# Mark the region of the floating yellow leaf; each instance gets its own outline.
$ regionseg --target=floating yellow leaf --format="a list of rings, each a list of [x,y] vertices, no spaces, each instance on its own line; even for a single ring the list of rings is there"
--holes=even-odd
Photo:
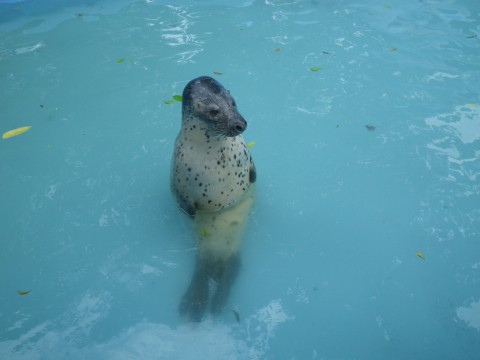
[[[467,103],[467,104],[473,107],[477,107],[479,105],[475,102],[471,102]]]
[[[25,127],[21,127],[5,132],[2,136],[3,139],[8,139],[8,138],[23,134],[31,128],[31,126],[23,126]]]
[[[425,258],[422,252],[418,251],[420,252],[417,252],[417,255],[420,259],[425,260]]]
[[[121,58],[117,60],[116,59],[116,63],[121,63],[125,61],[125,58]]]
[[[222,75],[223,73],[222,72],[218,72],[214,71],[213,74],[218,75]]]
[[[162,102],[168,105],[176,104],[175,103],[175,101],[171,100],[165,100]]]
[[[172,98],[176,101],[181,102],[182,100],[182,96],[180,95],[174,95]]]
[[[251,148],[257,143],[254,141],[249,142],[247,145],[250,149]]]
[[[309,69],[313,72],[316,72],[321,70],[323,68],[319,67],[312,67]]]
[[[25,295],[31,292],[31,290],[25,291],[20,290],[16,292],[20,295]]]

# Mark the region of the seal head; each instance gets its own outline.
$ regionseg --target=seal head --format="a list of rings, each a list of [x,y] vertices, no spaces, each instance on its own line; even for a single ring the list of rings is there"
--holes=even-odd
[[[245,131],[247,127],[247,123],[243,116],[238,112],[236,104],[229,91],[224,88],[221,84],[212,78],[207,76],[203,76],[189,82],[184,89],[183,94],[182,106],[183,118],[197,117],[203,120],[211,129],[212,136],[221,135],[231,137],[237,136]]]

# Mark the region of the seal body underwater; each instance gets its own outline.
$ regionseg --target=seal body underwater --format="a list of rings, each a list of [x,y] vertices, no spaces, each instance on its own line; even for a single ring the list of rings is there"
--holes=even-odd
[[[194,219],[194,227],[198,242],[198,253],[193,277],[181,301],[179,309],[180,314],[193,321],[201,321],[210,303],[210,313],[217,314],[223,309],[240,266],[239,250],[245,227],[251,209],[254,203],[256,172],[252,158],[242,135],[247,126],[245,119],[241,116],[231,95],[222,85],[211,77],[203,76],[190,81],[185,87],[182,97],[182,125],[174,146],[171,174],[171,189],[181,209]]]

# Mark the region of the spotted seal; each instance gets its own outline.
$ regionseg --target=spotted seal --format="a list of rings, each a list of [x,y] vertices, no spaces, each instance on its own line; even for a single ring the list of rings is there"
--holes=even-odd
[[[185,213],[194,218],[195,230],[198,240],[198,253],[195,270],[189,286],[182,299],[179,309],[181,314],[193,321],[201,321],[210,300],[210,311],[215,314],[222,310],[238,271],[240,262],[239,249],[247,219],[254,202],[256,171],[250,152],[241,134],[246,130],[247,123],[239,112],[232,96],[220,83],[208,76],[203,76],[190,81],[185,87],[182,97],[182,122],[180,131],[175,142],[171,172],[171,189],[180,207]],[[215,288],[213,295],[209,293],[210,288]]]

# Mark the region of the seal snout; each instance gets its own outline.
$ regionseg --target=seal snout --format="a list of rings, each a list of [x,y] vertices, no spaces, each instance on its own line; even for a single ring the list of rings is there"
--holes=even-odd
[[[247,126],[247,122],[244,118],[240,116],[229,123],[229,131],[231,135],[229,136],[236,136],[242,133],[246,130]]]

